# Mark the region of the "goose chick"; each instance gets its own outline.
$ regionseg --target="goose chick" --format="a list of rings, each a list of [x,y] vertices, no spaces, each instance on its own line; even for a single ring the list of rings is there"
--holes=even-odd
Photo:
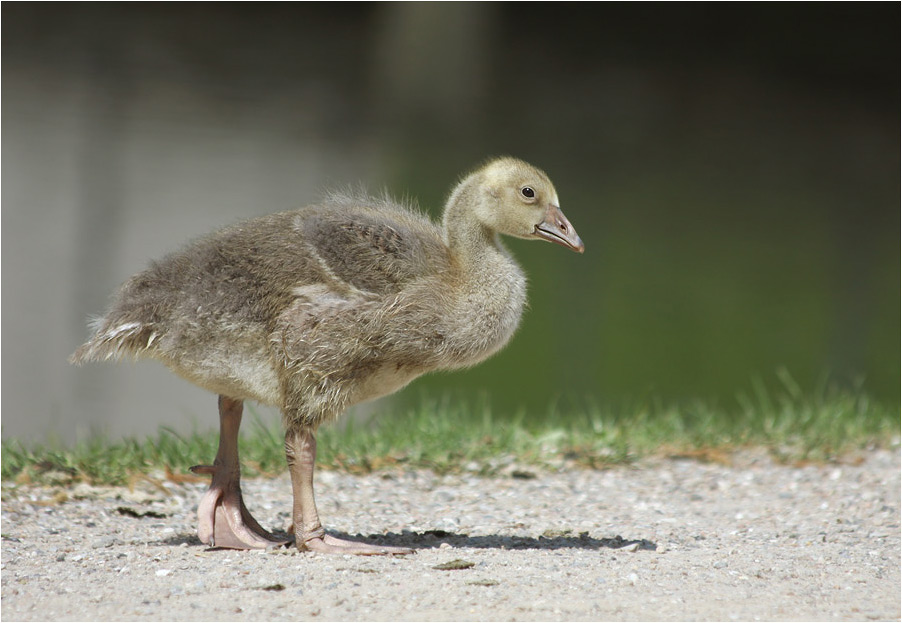
[[[96,322],[94,336],[71,356],[72,363],[133,357],[157,359],[184,378],[219,395],[220,443],[214,465],[192,467],[195,472],[212,474],[212,484],[198,506],[198,537],[210,546],[234,548],[262,548],[289,541],[264,530],[247,511],[241,497],[238,438],[244,400],[252,399],[281,409],[284,424],[286,456],[292,482],[294,541],[299,550],[359,554],[407,553],[411,551],[339,539],[325,532],[316,510],[313,486],[317,428],[351,405],[392,393],[427,371],[472,366],[505,346],[517,327],[525,301],[525,275],[499,240],[499,234],[553,242],[582,253],[584,244],[560,209],[557,193],[546,174],[521,160],[501,157],[464,177],[449,195],[441,227],[415,211],[385,199],[336,195],[317,205],[247,221],[205,236],[132,277],[121,287],[109,311]]]

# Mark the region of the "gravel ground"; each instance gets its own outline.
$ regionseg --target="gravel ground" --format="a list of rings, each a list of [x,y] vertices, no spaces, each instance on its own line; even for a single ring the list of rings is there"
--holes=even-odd
[[[204,548],[194,536],[194,513],[204,484],[142,481],[132,488],[2,486],[2,620],[821,620],[900,620],[900,455],[898,449],[874,451],[836,464],[782,465],[757,452],[743,452],[722,463],[657,458],[605,471],[530,472],[530,467],[489,479],[471,475],[438,476],[428,472],[386,472],[362,477],[324,471],[317,474],[320,514],[335,533],[368,535],[389,544],[415,546],[419,553],[405,557],[361,557],[302,554],[290,549],[248,553]],[[287,477],[246,480],[245,501],[264,526],[285,528],[289,522],[290,488]]]

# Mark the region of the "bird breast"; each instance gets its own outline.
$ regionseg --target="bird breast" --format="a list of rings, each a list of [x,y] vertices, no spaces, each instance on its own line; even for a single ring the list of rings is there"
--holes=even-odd
[[[450,370],[472,366],[490,357],[506,345],[517,328],[526,299],[525,280],[518,271],[492,280],[492,288],[465,292],[451,292],[449,296],[435,296],[433,301],[437,308],[431,313],[421,313],[422,325],[410,324],[407,329],[396,332],[391,344],[398,349],[385,358],[379,357],[382,364],[369,370],[354,392],[353,402],[369,400],[390,394],[402,388],[419,376],[430,371],[440,369]]]
[[[511,261],[506,270],[486,273],[478,277],[477,282],[459,292],[444,315],[445,335],[445,347],[450,355],[444,369],[450,369],[473,366],[491,356],[506,345],[517,329],[526,300],[526,283],[524,275],[516,264]]]

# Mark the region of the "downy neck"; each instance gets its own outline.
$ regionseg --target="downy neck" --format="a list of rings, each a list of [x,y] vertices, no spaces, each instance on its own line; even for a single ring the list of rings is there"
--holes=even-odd
[[[447,201],[443,218],[443,224],[445,241],[454,257],[462,267],[470,270],[479,268],[499,256],[510,259],[510,256],[501,244],[498,233],[481,222],[474,207],[482,200],[479,175],[472,174],[458,184]]]

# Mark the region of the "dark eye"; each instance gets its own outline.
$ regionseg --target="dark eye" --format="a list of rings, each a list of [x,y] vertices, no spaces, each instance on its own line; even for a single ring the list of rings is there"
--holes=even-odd
[[[521,189],[521,194],[525,197],[530,198],[534,198],[535,194],[535,191],[530,187],[526,186]]]

